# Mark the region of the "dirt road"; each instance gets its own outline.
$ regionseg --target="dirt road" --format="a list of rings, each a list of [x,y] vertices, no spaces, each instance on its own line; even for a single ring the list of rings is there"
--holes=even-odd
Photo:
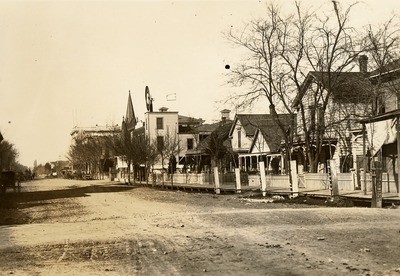
[[[345,274],[360,275],[400,275],[400,209],[338,208],[326,208],[251,200],[239,195],[219,195],[163,191],[146,188],[120,185],[99,181],[41,180],[23,184],[21,194],[10,194],[3,198],[0,221],[0,275],[31,275],[341,275]]]

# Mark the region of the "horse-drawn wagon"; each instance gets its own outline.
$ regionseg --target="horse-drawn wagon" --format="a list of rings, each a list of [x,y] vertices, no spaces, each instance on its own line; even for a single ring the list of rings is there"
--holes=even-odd
[[[12,187],[14,191],[14,192],[18,189],[16,188],[20,189],[20,183],[17,176],[17,173],[13,171],[5,171],[0,173],[0,191],[3,193],[5,193],[7,188],[10,187]]]

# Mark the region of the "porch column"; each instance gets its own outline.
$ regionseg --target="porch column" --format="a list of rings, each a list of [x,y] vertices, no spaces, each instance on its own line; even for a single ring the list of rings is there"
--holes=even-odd
[[[257,169],[260,170],[260,156],[262,155],[258,155],[257,157],[256,155],[257,161]],[[265,169],[264,172],[265,174]]]
[[[363,179],[363,187],[364,195],[368,194],[367,193],[367,182],[366,175],[367,165],[366,148],[366,129],[365,124],[362,124],[363,136]],[[399,135],[398,132],[397,135]]]
[[[246,156],[242,157],[244,158],[244,171],[248,172],[247,171],[247,157]]]
[[[268,157],[267,155],[267,165],[268,171],[271,171],[272,170],[271,165],[272,156]]]

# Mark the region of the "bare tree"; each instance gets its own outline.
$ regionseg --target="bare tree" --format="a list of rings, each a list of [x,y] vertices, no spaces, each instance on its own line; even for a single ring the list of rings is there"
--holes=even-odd
[[[353,4],[343,11],[336,1],[332,1],[332,12],[319,16],[311,10],[304,9],[298,2],[294,2],[295,12],[286,16],[281,12],[277,6],[272,4],[268,6],[266,20],[252,20],[245,30],[238,34],[229,33],[228,39],[235,44],[248,50],[249,56],[229,74],[231,83],[238,86],[246,86],[250,88],[244,93],[236,95],[235,99],[240,99],[245,105],[261,98],[266,98],[269,105],[269,111],[273,116],[283,135],[287,160],[290,160],[294,134],[297,126],[301,133],[304,144],[305,156],[311,172],[316,172],[327,132],[326,115],[333,93],[341,85],[342,73],[351,71],[359,55],[363,50],[361,41],[357,41],[357,32],[348,24],[349,16]],[[294,121],[289,129],[285,125],[277,116],[278,112],[298,115],[298,126]],[[313,85],[306,87],[313,78],[319,78],[319,82],[313,82]],[[307,74],[310,70],[313,74]]]
[[[164,185],[164,176],[165,166],[166,162],[173,162],[174,159],[176,163],[176,157],[180,152],[181,151],[180,147],[180,143],[178,135],[170,131],[166,131],[165,135],[161,136],[156,136],[161,140],[157,140],[157,149],[159,156],[161,160],[162,168],[163,180],[162,180]],[[174,169],[172,167],[171,171],[172,177],[173,178]]]
[[[240,65],[232,69],[229,75],[231,84],[235,86],[247,86],[248,90],[244,93],[236,95],[232,98],[240,103],[239,108],[246,105],[250,105],[261,98],[265,98],[269,106],[269,111],[284,138],[284,146],[286,154],[286,160],[290,160],[293,138],[296,122],[293,120],[290,127],[279,118],[278,113],[288,113],[294,115],[295,111],[292,107],[292,102],[295,95],[295,89],[288,86],[290,76],[288,68],[285,67],[285,63],[282,57],[286,50],[283,35],[290,36],[284,33],[285,29],[288,32],[287,20],[292,21],[294,14],[285,19],[281,18],[280,10],[277,6],[270,4],[267,10],[267,18],[264,20],[257,20],[251,21],[243,32],[237,33],[230,32],[226,37],[235,45],[244,48],[248,51],[249,55]],[[304,21],[302,24],[306,25],[308,16],[306,14]]]
[[[88,172],[93,177],[101,172],[101,168],[100,168],[104,145],[102,142],[100,137],[95,137],[82,135],[78,135],[70,146],[67,157],[72,163],[75,170]]]
[[[370,25],[366,28],[364,41],[367,55],[368,54],[370,62],[370,66],[374,69],[370,78],[374,86],[374,100],[373,111],[374,115],[385,112],[385,102],[391,101],[395,102],[396,98],[389,98],[391,97],[400,97],[400,92],[399,83],[391,79],[390,71],[396,68],[399,64],[398,60],[400,53],[400,39],[399,35],[400,29],[400,22],[398,22],[398,17],[393,17],[376,28],[374,28]]]
[[[369,77],[373,85],[374,91],[374,101],[372,107],[372,111],[374,115],[384,113],[394,109],[398,109],[398,105],[395,105],[400,97],[400,78],[393,73],[393,71],[400,66],[400,62],[399,58],[400,52],[400,39],[399,35],[400,27],[400,23],[398,20],[398,16],[394,16],[376,28],[374,28],[370,25],[366,28],[365,33],[366,33],[364,41],[372,68],[374,69]],[[398,188],[398,179],[396,171],[396,160],[398,159],[397,152],[393,151],[388,156],[391,160],[393,177],[395,181]]]
[[[147,137],[142,137],[144,138],[140,140],[139,153],[141,157],[141,163],[145,165],[146,179],[146,183],[148,183],[148,177],[150,172],[150,168],[153,167],[156,162],[158,157],[158,153],[157,146],[155,142],[156,141],[152,141]]]
[[[119,127],[113,126],[109,129],[100,131],[93,134],[92,132],[86,133],[83,131],[78,131],[71,144],[67,156],[68,159],[73,165],[75,171],[89,173],[93,177],[104,177],[104,173],[108,171],[113,162],[111,158],[122,151],[122,141]]]

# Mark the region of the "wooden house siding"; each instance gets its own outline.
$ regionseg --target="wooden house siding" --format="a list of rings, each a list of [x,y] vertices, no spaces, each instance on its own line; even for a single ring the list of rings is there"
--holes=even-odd
[[[238,152],[242,152],[246,151],[246,152],[250,149],[253,137],[249,137],[246,132],[245,128],[241,124],[240,120],[236,120],[236,122],[234,126],[233,127],[232,138],[231,142],[233,151]],[[240,137],[241,135],[240,142],[240,148],[239,145],[238,132],[240,132]]]
[[[262,131],[258,131],[257,130],[256,135],[254,138],[253,146],[251,149],[250,153],[253,154],[269,153],[271,151],[261,132]]]

